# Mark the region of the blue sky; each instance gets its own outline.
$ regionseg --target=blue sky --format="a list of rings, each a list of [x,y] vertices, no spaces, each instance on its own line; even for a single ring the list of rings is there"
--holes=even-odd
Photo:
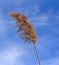
[[[38,65],[38,64],[35,52],[33,47],[30,42],[30,44],[26,44],[23,48],[22,45],[23,41],[20,38],[19,34],[16,34],[16,30],[18,30],[13,27],[16,26],[15,21],[15,20],[8,15],[11,12],[18,12],[26,15],[28,19],[33,25],[35,29],[37,36],[38,41],[37,41],[36,45],[37,43],[37,47],[40,59],[41,65],[59,65],[59,0],[12,0],[14,1],[10,0],[0,0],[0,65]]]

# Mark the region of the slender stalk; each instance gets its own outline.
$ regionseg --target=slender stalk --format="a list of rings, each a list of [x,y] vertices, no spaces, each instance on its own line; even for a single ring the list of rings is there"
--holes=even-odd
[[[36,54],[38,62],[39,65],[41,65],[40,62],[39,56],[38,55],[38,51],[36,47],[36,45],[34,45],[34,42],[33,44]]]

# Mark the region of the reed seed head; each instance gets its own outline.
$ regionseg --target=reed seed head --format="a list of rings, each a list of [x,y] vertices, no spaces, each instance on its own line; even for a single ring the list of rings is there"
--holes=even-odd
[[[33,25],[28,21],[26,16],[19,13],[10,13],[9,15],[16,19],[17,23],[17,24],[18,29],[17,32],[21,32],[20,38],[25,40],[24,41],[24,42],[29,41],[35,43],[37,41],[36,34],[34,30]]]

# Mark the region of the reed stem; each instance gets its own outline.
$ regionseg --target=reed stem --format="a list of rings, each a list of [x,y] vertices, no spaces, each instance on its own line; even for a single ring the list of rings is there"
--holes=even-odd
[[[33,42],[33,44],[36,54],[38,62],[39,65],[42,65],[40,63],[39,54],[38,56],[38,51],[35,44]]]

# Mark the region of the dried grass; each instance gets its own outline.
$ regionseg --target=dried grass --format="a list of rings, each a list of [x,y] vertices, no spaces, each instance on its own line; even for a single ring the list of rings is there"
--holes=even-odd
[[[41,65],[40,62],[37,50],[36,45],[37,44],[35,44],[37,40],[35,31],[34,30],[33,25],[28,21],[26,16],[19,13],[10,13],[9,15],[15,18],[16,20],[17,26],[15,27],[18,27],[17,33],[18,32],[22,33],[20,35],[21,40],[22,39],[24,39],[24,42],[33,42],[34,47],[38,61],[39,65]]]
[[[21,32],[20,38],[25,40],[24,41],[24,42],[29,41],[35,43],[37,41],[36,34],[33,27],[31,23],[29,23],[29,22],[26,17],[27,16],[17,13],[10,13],[10,17],[11,16],[15,18],[17,22],[16,21],[17,25],[16,27],[18,27],[18,28],[17,32]]]

